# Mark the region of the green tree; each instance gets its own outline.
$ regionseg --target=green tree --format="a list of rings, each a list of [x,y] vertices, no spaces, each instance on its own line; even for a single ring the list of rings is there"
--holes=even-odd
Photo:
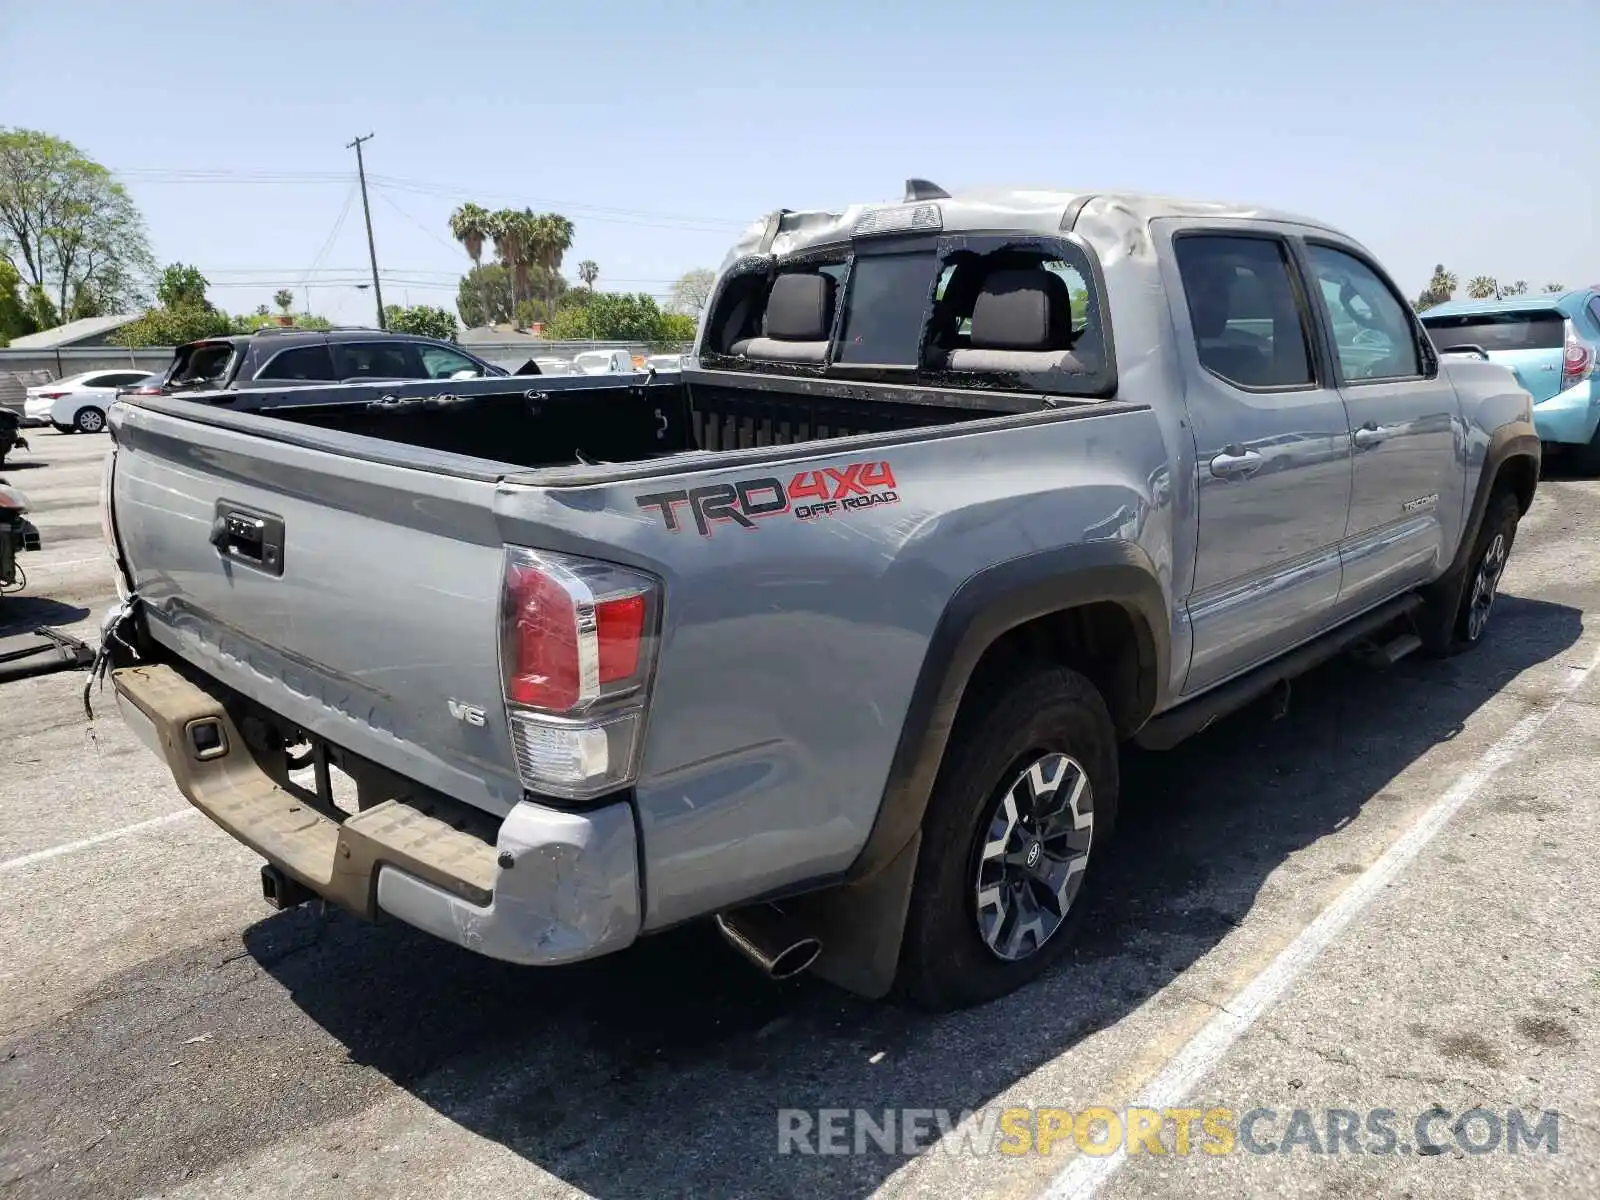
[[[291,313],[294,301],[293,293],[288,289],[280,289],[274,293],[273,301],[283,315],[287,315]]]
[[[655,339],[651,339],[652,344],[673,347],[687,343],[692,343],[697,333],[697,320],[692,316],[681,313],[663,313]]]
[[[1480,275],[1469,280],[1467,287],[1467,295],[1473,299],[1485,299],[1498,297],[1499,291],[1497,281],[1492,277]]]
[[[268,306],[264,304],[258,305],[253,315],[257,317],[268,317],[270,314]]]
[[[58,311],[43,286],[36,284],[28,286],[25,301],[29,319],[33,322],[35,329],[41,331],[53,328],[62,322]]]
[[[266,327],[279,328],[280,324],[278,317],[270,312],[265,305],[260,305],[255,313],[233,317],[231,332],[238,334],[250,334]],[[331,328],[331,323],[327,318],[307,313],[295,315],[293,322],[293,328],[312,330],[326,330]]]
[[[168,309],[206,308],[210,307],[206,297],[207,280],[197,268],[180,263],[173,263],[163,270],[157,284],[156,293],[160,305]]]
[[[644,293],[635,294],[596,292],[581,306],[566,307],[557,312],[546,328],[546,337],[555,340],[615,340],[648,342],[658,339],[662,314],[654,298]]]
[[[115,331],[109,339],[113,344],[129,347],[156,346],[174,346],[205,338],[223,336],[234,332],[234,322],[228,315],[207,305],[176,308],[157,308],[149,310],[141,317]]]
[[[585,288],[592,290],[599,273],[598,265],[592,260],[585,259],[579,264],[578,273],[580,279]]]
[[[140,281],[152,274],[154,266],[142,217],[123,186],[109,172],[69,142],[35,130],[0,128],[0,251],[15,266],[27,285],[44,290],[56,313],[67,310],[80,285],[94,294],[101,307],[124,308],[140,301]]]
[[[464,327],[471,328],[506,323],[513,320],[516,308],[510,271],[505,266],[493,263],[485,266],[475,267],[462,277],[458,286],[457,309]]]
[[[668,307],[670,311],[698,317],[708,301],[715,281],[715,272],[706,268],[696,268],[685,273],[672,285]]]
[[[390,331],[404,333],[447,341],[454,341],[457,333],[457,324],[455,316],[443,308],[420,305],[408,307],[392,305],[385,307],[385,324]]]
[[[21,282],[20,275],[9,262],[0,258],[0,338],[7,340],[36,332],[38,327],[18,290]]]
[[[78,320],[103,315],[103,309],[92,287],[80,282],[75,287],[72,303],[68,315],[68,320]]]
[[[456,209],[449,218],[450,235],[462,244],[475,268],[480,267],[482,252],[485,241],[493,237],[493,215],[475,203],[468,202]]]
[[[1542,289],[1544,293],[1560,293],[1566,290],[1565,285],[1561,283],[1546,283]]]

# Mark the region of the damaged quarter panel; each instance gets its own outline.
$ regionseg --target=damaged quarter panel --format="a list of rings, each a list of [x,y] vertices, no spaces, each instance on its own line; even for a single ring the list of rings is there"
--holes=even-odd
[[[1088,404],[1019,418],[979,421],[937,436],[832,454],[803,453],[726,470],[650,478],[633,486],[507,487],[498,503],[504,540],[616,561],[658,574],[665,583],[662,646],[635,800],[644,862],[645,927],[661,927],[765,893],[840,875],[860,854],[880,808],[897,742],[934,629],[960,585],[980,570],[1068,543],[1129,542],[1157,578],[1170,613],[1173,519],[1167,453],[1155,414],[1140,406]]]

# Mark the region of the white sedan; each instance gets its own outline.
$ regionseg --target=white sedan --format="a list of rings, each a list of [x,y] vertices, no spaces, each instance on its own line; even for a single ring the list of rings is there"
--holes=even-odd
[[[61,432],[97,433],[105,428],[107,410],[120,389],[142,381],[149,376],[149,371],[124,369],[87,372],[27,389],[24,407],[24,423],[28,425],[52,424]]]

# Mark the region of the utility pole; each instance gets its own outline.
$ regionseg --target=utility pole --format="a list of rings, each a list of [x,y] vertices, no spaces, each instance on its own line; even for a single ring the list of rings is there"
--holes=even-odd
[[[379,329],[386,329],[385,317],[378,274],[378,269],[364,171],[364,166],[361,147],[363,142],[371,140],[374,134],[370,133],[364,137],[357,136],[346,148],[354,148],[357,154],[358,168],[372,273],[372,284],[376,300],[378,324]]]

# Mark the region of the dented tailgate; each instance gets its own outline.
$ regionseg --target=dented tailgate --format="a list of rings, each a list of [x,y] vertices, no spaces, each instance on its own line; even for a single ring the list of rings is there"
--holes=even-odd
[[[212,676],[308,730],[411,778],[496,814],[505,814],[521,796],[500,699],[497,629],[502,547],[493,512],[496,478],[482,469],[452,474],[320,449],[173,415],[178,401],[151,407],[120,405],[114,419],[118,446],[112,494],[120,542],[152,638]]]

